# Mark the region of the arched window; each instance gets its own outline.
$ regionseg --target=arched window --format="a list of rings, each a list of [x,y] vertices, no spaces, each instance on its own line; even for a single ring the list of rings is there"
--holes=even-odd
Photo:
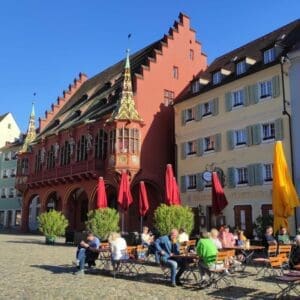
[[[106,132],[102,129],[101,128],[96,136],[95,143],[95,157],[102,160],[105,160],[107,155],[107,141],[108,137]]]

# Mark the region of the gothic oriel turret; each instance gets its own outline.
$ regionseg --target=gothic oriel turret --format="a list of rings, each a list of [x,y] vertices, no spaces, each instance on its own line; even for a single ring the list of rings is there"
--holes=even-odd
[[[29,148],[29,144],[34,140],[35,140],[36,136],[35,119],[35,113],[34,102],[32,105],[32,110],[30,115],[28,127],[25,140],[24,141],[22,149],[20,150],[21,154],[23,152],[27,152]]]
[[[123,84],[122,89],[121,98],[116,109],[112,114],[108,122],[115,121],[134,121],[143,122],[142,118],[139,115],[138,111],[136,110],[132,87],[131,72],[129,54],[129,49],[127,49],[126,61],[125,65],[124,74]]]

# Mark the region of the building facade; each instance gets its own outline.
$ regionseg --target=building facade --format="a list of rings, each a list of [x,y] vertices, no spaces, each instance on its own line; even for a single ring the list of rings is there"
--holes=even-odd
[[[4,147],[8,141],[12,143],[16,141],[20,138],[21,134],[21,133],[20,129],[11,113],[7,113],[5,114],[0,116],[0,130],[1,134],[0,139],[0,148]]]
[[[283,59],[299,40],[300,32],[300,21],[295,21],[269,34],[230,52],[216,59],[207,69],[195,78],[175,106],[175,133],[177,148],[178,174],[181,184],[181,194],[184,203],[192,207],[197,208],[200,219],[199,227],[205,227],[209,228],[226,223],[233,227],[238,227],[244,230],[249,237],[254,236],[253,224],[258,216],[272,214],[272,185],[273,151],[275,141],[282,139],[288,163],[291,169],[296,165],[292,164],[290,126],[288,115],[295,116],[297,103],[291,111],[291,106],[287,104],[286,99],[290,99],[292,92],[287,65],[281,65]],[[217,171],[224,186],[224,190],[229,204],[224,210],[222,215],[216,216],[211,211],[212,196],[210,179],[208,175],[212,171]],[[295,229],[295,220],[291,218],[291,228]],[[295,83],[295,88],[299,96],[299,88]],[[295,72],[299,75],[299,67]],[[299,158],[299,152],[294,154]],[[295,102],[299,102],[294,95]]]
[[[125,230],[135,230],[139,229],[138,200],[138,184],[141,179],[145,182],[150,203],[150,210],[146,222],[151,225],[154,209],[164,201],[164,175],[166,163],[174,163],[174,122],[173,101],[193,77],[201,70],[206,68],[206,57],[201,50],[201,45],[196,39],[195,31],[190,28],[190,19],[181,13],[179,19],[164,37],[107,69],[90,79],[83,73],[75,80],[39,122],[38,136],[28,146],[26,151],[19,155],[19,165],[17,177],[17,188],[23,193],[22,222],[22,229],[27,230],[34,226],[33,222],[36,215],[52,207],[62,211],[68,217],[71,230],[83,230],[88,210],[95,209],[96,201],[97,180],[99,176],[104,176],[109,206],[118,208],[116,201],[121,171],[126,170],[131,177],[131,186],[134,202],[129,209],[125,221]]]

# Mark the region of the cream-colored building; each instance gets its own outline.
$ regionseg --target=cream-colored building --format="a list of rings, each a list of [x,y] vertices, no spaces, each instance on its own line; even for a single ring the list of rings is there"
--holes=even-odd
[[[259,215],[272,214],[272,167],[274,142],[282,139],[287,160],[291,167],[290,126],[287,116],[283,114],[283,101],[290,98],[289,78],[285,74],[289,68],[284,63],[281,70],[282,58],[296,42],[292,38],[300,29],[300,23],[296,21],[218,58],[209,66],[207,70],[192,81],[189,89],[175,106],[175,135],[177,147],[177,173],[180,184],[182,202],[192,207],[198,207],[200,217],[200,227],[210,227],[224,223],[244,229],[248,236],[253,236],[253,224]],[[207,171],[218,171],[223,183],[228,205],[223,211],[223,216],[215,218],[211,210],[212,197],[211,184]],[[290,221],[291,228],[295,229],[295,222],[292,217]],[[290,105],[285,105],[286,111],[291,114]]]

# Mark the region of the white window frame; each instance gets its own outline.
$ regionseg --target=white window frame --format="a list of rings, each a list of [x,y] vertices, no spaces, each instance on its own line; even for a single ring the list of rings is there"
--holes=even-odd
[[[266,122],[261,125],[262,135],[262,139],[264,142],[273,141],[275,140],[275,123],[273,122]],[[267,130],[268,135],[265,135],[265,129],[266,125],[268,127]],[[272,132],[273,130],[273,134],[272,136]]]
[[[237,186],[243,186],[248,185],[249,180],[248,173],[248,168],[246,167],[240,167],[236,168],[236,180]]]
[[[259,96],[260,100],[269,99],[272,97],[272,81],[271,79],[267,79],[267,80],[262,81],[258,83],[259,85]]]
[[[204,153],[208,153],[215,152],[215,142],[216,144],[215,137],[213,136],[208,136],[204,138],[203,139],[203,144],[204,142],[203,147]],[[210,143],[212,143],[212,146],[210,147],[208,147],[209,142]]]
[[[274,61],[276,57],[275,52],[275,47],[271,47],[273,48],[270,48],[264,51],[263,55],[263,59],[265,65],[266,64],[270,63]]]
[[[273,164],[271,163],[265,163],[263,166],[263,173],[264,183],[272,183],[273,181]],[[270,175],[272,176],[267,176]],[[267,170],[268,169],[270,170]]]
[[[195,191],[197,187],[197,185],[196,174],[188,174],[190,175],[186,175],[186,186],[188,191]]]
[[[236,129],[238,130],[234,130],[234,142],[235,148],[243,147],[246,146],[247,142],[247,135],[245,129]]]
[[[194,156],[196,153],[196,141],[194,140],[192,141],[190,141],[186,142],[186,148],[185,146],[186,156],[191,157],[189,156]]]
[[[246,72],[246,61],[244,60],[241,61],[236,64],[236,74],[239,75],[240,75]]]
[[[216,71],[218,72],[214,72],[212,77],[213,85],[217,85],[217,84],[221,83],[222,79],[222,76],[221,71]]]
[[[233,109],[238,108],[244,106],[244,100],[245,102],[244,95],[244,91],[243,89],[239,89],[231,92],[232,103],[232,107]]]

